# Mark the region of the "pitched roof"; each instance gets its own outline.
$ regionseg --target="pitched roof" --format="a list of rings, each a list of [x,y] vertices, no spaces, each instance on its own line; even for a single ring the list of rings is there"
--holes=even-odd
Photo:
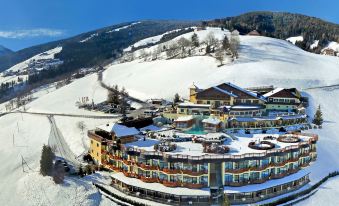
[[[283,97],[288,98],[298,98],[294,92],[290,90],[283,88],[279,88],[272,90],[272,91],[265,94],[263,96],[267,98],[270,97],[280,97],[285,98]]]
[[[233,93],[234,94],[238,96],[238,98],[247,98],[252,97],[256,99],[259,99],[263,101],[267,101],[266,100],[264,97],[260,96],[255,93],[251,91],[249,91],[245,89],[235,85],[229,82],[228,82],[221,84],[216,87],[221,88]]]
[[[215,86],[213,88],[219,91],[228,95],[228,96],[237,97],[237,95],[233,94],[233,93],[228,91]]]
[[[121,125],[117,123],[108,123],[110,124],[101,125],[96,127],[107,132],[112,132],[114,133],[116,137],[122,137],[136,135],[140,133],[135,127],[127,127],[123,125]]]
[[[214,117],[210,117],[206,119],[203,119],[202,122],[205,123],[216,125],[220,124],[221,122],[218,118]]]
[[[175,120],[173,121],[176,122],[184,122],[189,121],[194,119],[192,115],[187,115],[189,116],[180,116]]]

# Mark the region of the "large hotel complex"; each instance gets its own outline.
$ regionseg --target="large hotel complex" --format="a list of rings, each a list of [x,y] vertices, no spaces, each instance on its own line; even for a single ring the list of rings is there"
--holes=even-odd
[[[142,128],[129,127],[123,123],[110,123],[98,126],[87,133],[90,139],[90,154],[96,163],[106,169],[112,171],[111,175],[113,187],[129,195],[173,205],[194,205],[221,204],[225,202],[232,204],[242,204],[255,203],[299,189],[309,182],[309,173],[307,168],[311,162],[317,159],[316,145],[319,136],[304,132],[309,126],[305,108],[309,103],[296,88],[274,88],[273,86],[244,89],[230,83],[225,83],[202,90],[195,85],[189,87],[189,100],[164,109],[158,116],[153,118],[153,125]]]

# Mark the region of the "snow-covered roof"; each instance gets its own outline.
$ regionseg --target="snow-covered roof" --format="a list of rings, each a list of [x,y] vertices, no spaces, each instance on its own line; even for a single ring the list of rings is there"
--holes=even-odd
[[[178,107],[192,107],[190,108],[204,107],[208,108],[212,105],[208,104],[196,104],[189,102],[186,102],[178,104]]]
[[[97,128],[103,130],[107,132],[112,132],[114,133],[116,137],[120,137],[136,135],[140,133],[136,128],[132,127],[127,127],[123,125],[116,123],[110,123],[108,124],[97,126]]]
[[[232,87],[245,93],[255,98],[262,99],[260,100],[266,101],[266,99],[264,97],[260,96],[259,96],[255,93],[253,92],[240,87],[229,82],[224,83]]]
[[[237,95],[236,95],[231,92],[225,90],[215,86],[213,88],[221,92],[226,94],[227,95],[234,97],[237,97]]]
[[[263,96],[266,97],[266,98],[271,96],[285,89],[283,88],[277,88],[269,92],[264,94]]]
[[[230,119],[230,121],[234,120],[240,122],[248,122],[265,121],[284,120],[297,119],[306,118],[306,115],[288,115],[284,116],[273,116],[255,117],[234,117]]]
[[[139,129],[141,131],[158,131],[162,129],[154,125],[150,125]]]
[[[201,121],[204,123],[206,123],[216,125],[220,124],[221,122],[218,118],[214,117],[210,117]]]
[[[176,119],[175,122],[185,121],[189,121],[194,119],[192,115],[187,115],[189,116],[181,116]]]

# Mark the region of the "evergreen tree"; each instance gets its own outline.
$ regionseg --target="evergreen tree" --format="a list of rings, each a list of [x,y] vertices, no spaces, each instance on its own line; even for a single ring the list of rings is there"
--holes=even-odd
[[[53,161],[55,157],[54,153],[53,152],[51,147],[47,145],[43,145],[41,157],[40,164],[40,172],[43,176],[52,175],[53,169]]]
[[[176,93],[174,97],[173,103],[176,104],[176,103],[180,102],[180,97],[178,93]]]
[[[211,46],[209,45],[207,45],[205,50],[206,54],[208,54],[212,52],[211,50]]]
[[[225,36],[222,42],[222,47],[225,51],[229,49],[230,48],[230,44],[227,36],[225,34]]]
[[[84,177],[85,175],[85,173],[81,164],[79,167],[78,175],[81,177]]]
[[[198,36],[195,32],[191,37],[192,46],[195,47],[199,47],[199,45],[200,45]]]
[[[313,123],[314,124],[318,126],[321,126],[323,122],[322,112],[321,109],[320,105],[319,105],[317,110],[314,116]]]

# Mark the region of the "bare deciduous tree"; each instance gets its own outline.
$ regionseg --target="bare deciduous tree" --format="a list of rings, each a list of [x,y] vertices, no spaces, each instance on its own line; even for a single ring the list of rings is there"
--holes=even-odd
[[[215,56],[216,60],[221,64],[218,66],[222,66],[224,61],[225,55],[225,54],[224,50],[220,49],[218,49],[215,54]]]
[[[240,42],[239,36],[239,32],[236,30],[234,30],[231,34],[230,45],[230,49],[232,53],[233,58],[238,58],[238,50]]]

